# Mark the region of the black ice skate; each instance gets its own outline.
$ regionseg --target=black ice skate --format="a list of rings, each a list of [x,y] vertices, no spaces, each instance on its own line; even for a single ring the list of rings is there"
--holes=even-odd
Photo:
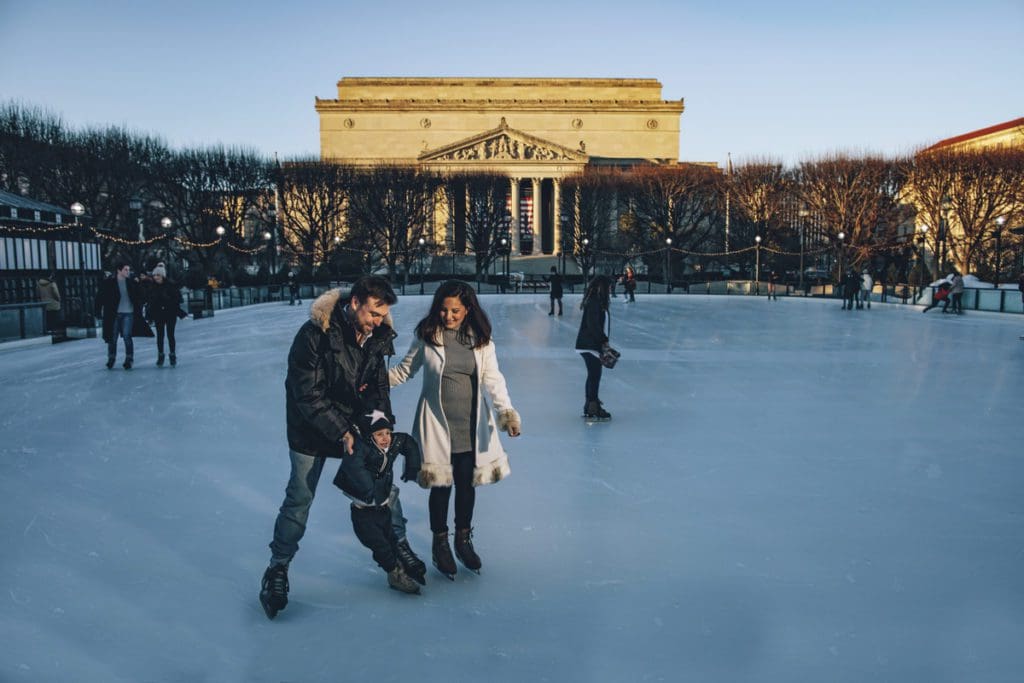
[[[588,401],[584,408],[583,418],[589,422],[603,422],[611,420],[611,414],[604,410],[600,401]]]
[[[465,529],[456,529],[455,536],[455,553],[461,563],[468,569],[480,575],[482,563],[473,546],[472,539],[472,528]]]
[[[448,532],[439,532],[434,534],[432,553],[432,558],[434,566],[451,581],[454,581],[457,569],[448,540]]]
[[[269,566],[263,577],[260,595],[260,601],[267,616],[271,620],[275,618],[278,612],[285,608],[288,601],[287,597],[289,589],[287,570],[287,565],[278,564]]]
[[[404,539],[396,544],[396,552],[399,563],[405,571],[406,575],[414,580],[421,585],[425,585],[426,564],[413,552],[406,539]]]

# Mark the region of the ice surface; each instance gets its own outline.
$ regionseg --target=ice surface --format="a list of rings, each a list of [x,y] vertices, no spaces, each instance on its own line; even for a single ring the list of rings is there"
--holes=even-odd
[[[179,324],[179,368],[156,369],[153,342],[137,340],[137,369],[106,371],[102,342],[91,340],[0,353],[0,526],[3,536],[0,680],[7,682],[556,681],[1018,681],[1024,668],[1024,476],[1021,399],[1024,382],[1024,318],[981,313],[922,316],[919,308],[876,304],[871,311],[842,312],[838,301],[688,296],[639,296],[635,305],[613,300],[612,339],[623,359],[602,381],[602,397],[614,421],[590,426],[582,421],[584,364],[572,350],[579,319],[579,295],[566,297],[565,317],[547,317],[547,297],[543,294],[483,298],[495,327],[499,359],[523,422],[523,437],[503,440],[512,455],[512,477],[478,491],[475,524],[483,575],[461,571],[453,584],[430,569],[422,597],[397,594],[352,534],[346,501],[325,472],[306,536],[291,569],[291,603],[274,622],[266,620],[256,597],[288,471],[284,421],[285,354],[307,308],[275,304],[219,312],[215,318]],[[413,548],[430,562],[425,490],[401,486]],[[428,300],[408,295],[393,309],[403,352]],[[419,379],[393,393],[400,429],[409,427]]]

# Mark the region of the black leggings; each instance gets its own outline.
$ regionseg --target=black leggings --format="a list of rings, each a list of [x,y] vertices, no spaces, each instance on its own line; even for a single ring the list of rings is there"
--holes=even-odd
[[[588,352],[584,352],[580,354],[583,358],[587,368],[587,377],[585,387],[585,397],[587,402],[599,400],[599,387],[601,379],[603,367],[598,357]]]
[[[176,351],[175,330],[177,319],[172,317],[168,320],[164,321],[157,320],[155,324],[156,326],[156,340],[158,352],[161,356],[164,352],[164,338],[165,328],[170,353],[174,355]]]
[[[473,474],[475,467],[475,452],[470,452],[452,453],[453,476],[455,492],[455,529],[470,529],[475,503],[475,489],[473,485]],[[431,530],[434,534],[448,532],[447,517],[452,487],[436,487],[431,489],[429,497],[429,511]]]

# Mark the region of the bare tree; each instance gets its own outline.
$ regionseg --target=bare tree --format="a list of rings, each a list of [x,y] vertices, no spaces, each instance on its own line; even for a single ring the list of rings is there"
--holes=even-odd
[[[900,162],[874,156],[854,157],[846,155],[833,155],[818,159],[801,162],[795,176],[795,193],[813,214],[820,216],[827,228],[829,239],[844,249],[839,255],[840,263],[848,263],[852,267],[857,267],[872,257],[878,250],[895,244],[897,237],[896,231],[901,222],[899,201],[906,178],[904,167]]]
[[[368,169],[360,170],[354,177],[353,187],[348,195],[347,217],[355,238],[386,266],[392,279],[397,274],[399,264],[403,265],[406,276],[420,252],[419,238],[428,238],[434,209],[434,197],[441,184],[440,178],[435,174],[413,166],[395,165],[381,165]]]
[[[617,230],[618,199],[623,185],[622,176],[618,171],[603,169],[587,169],[580,175],[567,177],[562,182],[560,215],[564,241],[568,235],[570,251],[585,274],[589,274],[601,256],[611,252],[615,271],[626,261],[624,256],[615,257],[615,250],[620,249]]]
[[[26,190],[38,198],[54,201],[53,196],[50,192],[56,171],[55,149],[65,144],[69,131],[59,116],[41,108],[12,102],[0,106],[0,188],[16,194]]]
[[[344,238],[348,230],[346,223],[347,198],[359,185],[359,175],[352,167],[315,159],[286,162],[278,171],[279,204],[278,217],[282,232],[285,253],[311,273],[317,265],[328,261],[338,242]]]
[[[948,248],[950,256],[962,272],[967,272],[983,258],[991,247],[988,243],[997,227],[996,219],[1002,217],[1009,220],[1021,215],[1020,188],[1024,181],[1024,154],[1018,149],[956,150],[921,153],[915,158],[911,181],[914,200],[919,209],[919,219],[928,229],[925,234],[933,246],[933,252],[943,259]]]
[[[478,281],[482,280],[488,269],[502,254],[502,239],[506,240],[504,248],[509,250],[511,245],[509,200],[510,190],[508,177],[496,173],[481,172],[453,174],[445,179],[443,187],[449,205],[463,201],[465,206],[466,241],[468,249],[474,254],[475,274]]]
[[[667,249],[671,238],[672,260],[678,260],[679,251],[699,251],[711,240],[723,216],[724,204],[723,177],[717,168],[699,164],[680,164],[668,167],[638,167],[625,178],[624,191],[629,213],[621,228],[625,239],[634,249],[645,250]]]

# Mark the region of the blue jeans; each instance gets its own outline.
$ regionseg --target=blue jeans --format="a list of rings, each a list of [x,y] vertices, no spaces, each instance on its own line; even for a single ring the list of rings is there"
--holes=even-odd
[[[133,313],[117,313],[110,341],[108,344],[108,357],[112,359],[117,357],[117,344],[118,336],[123,337],[125,346],[126,358],[133,359],[133,340],[132,336],[133,318]]]
[[[310,456],[290,450],[291,472],[284,499],[275,523],[273,540],[270,545],[272,555],[271,564],[289,564],[299,547],[299,542],[304,535],[311,505],[327,458]],[[392,487],[392,493],[389,501],[392,527],[399,542],[406,539],[406,520],[403,516],[397,487]]]

